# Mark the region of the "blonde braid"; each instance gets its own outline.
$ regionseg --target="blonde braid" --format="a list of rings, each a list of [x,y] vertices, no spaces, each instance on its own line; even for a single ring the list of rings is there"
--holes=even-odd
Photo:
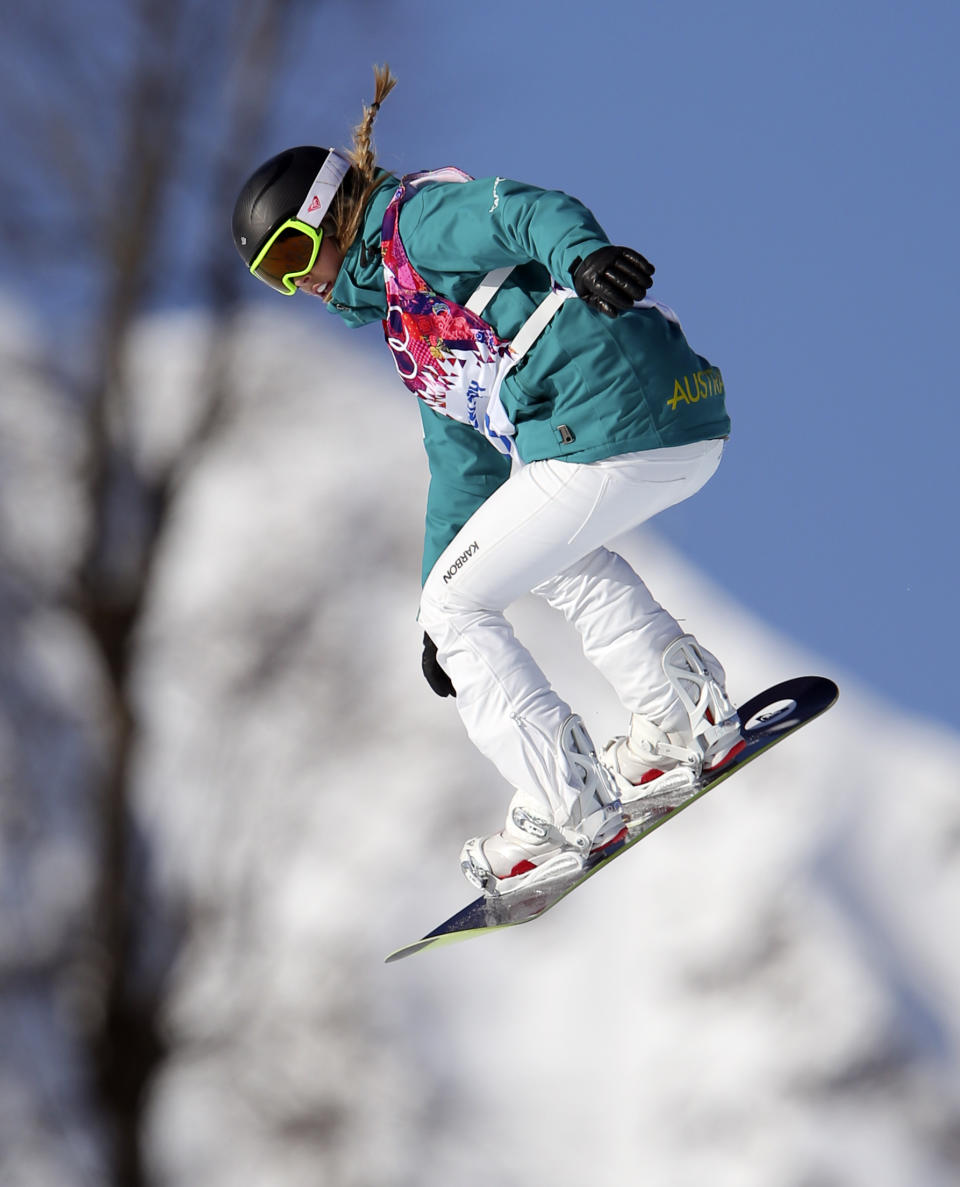
[[[364,105],[363,118],[353,131],[353,148],[346,154],[352,162],[352,170],[338,194],[330,215],[331,232],[344,255],[354,241],[361,225],[367,200],[382,178],[384,172],[377,168],[372,138],[373,126],[381,104],[397,83],[388,66],[374,66],[375,84],[374,102],[369,106]]]

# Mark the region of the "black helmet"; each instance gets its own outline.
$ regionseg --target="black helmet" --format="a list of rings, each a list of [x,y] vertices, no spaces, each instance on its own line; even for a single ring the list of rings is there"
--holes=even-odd
[[[268,160],[255,171],[243,186],[235,204],[232,221],[233,238],[238,251],[249,268],[268,239],[285,221],[298,215],[325,162],[333,150],[314,146],[300,146],[285,150]],[[350,163],[338,154],[333,153],[339,168],[333,170],[335,184],[329,192],[323,205],[324,214]]]

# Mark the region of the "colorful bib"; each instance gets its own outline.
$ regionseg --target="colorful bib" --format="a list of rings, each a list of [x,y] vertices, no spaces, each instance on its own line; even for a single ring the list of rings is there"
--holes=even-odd
[[[509,342],[501,339],[479,314],[513,270],[510,266],[490,271],[463,307],[434,291],[411,265],[398,232],[399,210],[420,185],[427,181],[466,182],[473,179],[453,167],[405,176],[384,215],[381,244],[388,312],[383,324],[387,344],[393,355],[397,371],[407,387],[432,408],[483,433],[502,453],[516,457],[513,439],[515,431],[500,400],[500,389],[508,371],[522,359],[565,300],[576,295],[574,291],[555,284]]]

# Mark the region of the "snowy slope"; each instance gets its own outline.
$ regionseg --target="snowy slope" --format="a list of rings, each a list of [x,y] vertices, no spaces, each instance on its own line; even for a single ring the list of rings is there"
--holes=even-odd
[[[950,940],[960,893],[960,739],[904,719],[743,612],[650,533],[621,542],[657,595],[725,660],[737,700],[785,676],[810,671],[834,675],[844,687],[838,708],[614,867],[538,925],[385,968],[378,960],[466,900],[455,860],[463,836],[499,823],[507,791],[465,743],[451,703],[434,699],[418,673],[419,634],[414,621],[424,470],[416,415],[387,371],[297,327],[272,324],[261,333],[284,372],[267,391],[248,360],[236,423],[185,495],[155,613],[151,672],[143,690],[154,730],[144,800],[167,849],[170,879],[223,918],[184,962],[172,1009],[184,1041],[158,1092],[152,1138],[173,1183],[192,1180],[198,1150],[220,1161],[209,1182],[235,1182],[240,1166],[263,1160],[265,1184],[309,1182],[311,1140],[288,1165],[274,1133],[225,1140],[236,1119],[219,1094],[236,1070],[237,1052],[197,1060],[192,1046],[256,1002],[249,1058],[259,1058],[257,1026],[284,1081],[280,1095],[292,1111],[334,1098],[347,1118],[336,1182],[620,1182],[640,1171],[647,1182],[775,1187],[803,1182],[885,1185],[955,1182],[960,1128],[960,956]],[[514,608],[516,625],[600,740],[624,728],[621,712],[580,658],[560,619],[531,600]],[[334,1002],[368,1011],[344,1051],[330,1046]],[[358,1100],[349,1092],[359,1045],[375,1068]],[[197,1136],[195,1103],[210,1110],[207,1134]],[[235,929],[247,938],[241,952],[217,933]]]
[[[462,838],[499,824],[509,791],[466,742],[451,702],[435,699],[420,675],[416,609],[425,472],[416,413],[379,355],[369,360],[309,323],[253,315],[240,332],[228,425],[182,488],[144,635],[138,697],[147,735],[139,759],[138,819],[148,837],[164,899],[189,917],[191,929],[167,995],[171,1055],[154,1089],[147,1140],[157,1181],[170,1187],[361,1185],[644,1183],[728,1187],[953,1185],[960,1172],[960,957],[953,939],[960,894],[960,736],[907,719],[751,616],[649,530],[619,542],[659,598],[724,660],[735,700],[787,676],[816,671],[839,680],[842,700],[829,714],[725,785],[534,925],[384,967],[385,953],[429,929],[469,897],[456,864]],[[137,350],[143,454],[157,462],[174,450],[195,406],[189,362],[202,327],[182,318],[145,324]],[[604,684],[585,666],[561,619],[529,598],[510,614],[555,682],[601,742],[626,724]]]

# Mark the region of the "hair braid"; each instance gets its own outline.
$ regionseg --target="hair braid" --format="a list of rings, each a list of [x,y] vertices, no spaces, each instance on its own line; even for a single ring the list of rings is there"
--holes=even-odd
[[[377,168],[372,136],[374,123],[382,102],[393,89],[397,82],[388,65],[374,67],[375,91],[373,103],[364,107],[362,120],[353,131],[353,148],[346,154],[352,162],[352,168],[338,194],[329,218],[332,233],[342,253],[346,253],[360,229],[367,200],[380,181],[384,171]]]

